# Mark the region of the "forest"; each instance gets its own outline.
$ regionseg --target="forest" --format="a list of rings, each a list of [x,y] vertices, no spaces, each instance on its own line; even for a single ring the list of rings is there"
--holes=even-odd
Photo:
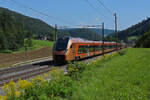
[[[13,11],[8,10],[10,9],[2,8],[0,6],[0,52],[1,52],[9,50],[13,51],[17,50],[22,47],[24,47],[24,42],[25,38],[33,38],[40,39],[40,38],[45,36],[49,37],[49,38],[53,36],[52,34],[54,34],[54,28],[42,21],[38,19],[29,17]],[[30,40],[29,41],[26,42],[30,42]],[[30,44],[32,43],[28,43]]]
[[[130,37],[134,37],[132,36],[137,37],[133,40],[135,41],[137,39],[146,32],[148,32],[150,29],[150,18],[148,18],[144,20],[134,25],[133,25],[130,27],[126,29],[119,32],[118,35],[120,40],[125,40],[129,38]]]
[[[30,17],[28,16],[26,16],[17,12],[9,10],[10,9],[2,8],[0,6],[0,11],[1,13],[4,12],[8,14],[9,16],[13,17],[13,20],[19,23],[22,23],[23,29],[35,35],[34,36],[34,37],[47,36],[51,35],[49,34],[54,34],[54,28],[49,25],[43,21],[39,19]]]
[[[78,29],[64,30],[60,30],[58,34],[58,37],[66,36],[77,37],[78,37],[89,40],[93,40],[98,41],[96,40],[101,40],[101,35],[100,35],[97,33],[89,29],[83,28],[76,28]]]
[[[137,39],[135,47],[148,48],[150,48],[150,31],[147,32],[138,39]]]
[[[14,17],[7,13],[8,12],[1,11],[0,14],[0,50],[15,50],[23,46],[24,42],[24,40],[26,33],[23,28],[23,23],[21,23],[15,20]]]

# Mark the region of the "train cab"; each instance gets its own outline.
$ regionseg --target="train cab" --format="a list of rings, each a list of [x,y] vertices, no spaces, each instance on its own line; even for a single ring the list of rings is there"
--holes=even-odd
[[[66,54],[68,50],[68,44],[70,40],[70,37],[61,37],[63,38],[59,38],[55,43],[53,49],[53,58],[54,62],[61,62],[59,63],[64,62],[66,61]]]

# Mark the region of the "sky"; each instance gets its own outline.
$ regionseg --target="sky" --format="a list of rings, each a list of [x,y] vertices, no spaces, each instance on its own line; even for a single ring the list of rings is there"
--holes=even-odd
[[[110,29],[114,29],[114,15],[109,12],[99,3],[98,4],[98,0],[88,0],[93,7],[92,7],[88,4],[87,0],[0,0],[0,7],[8,8],[9,9],[18,12],[27,16],[28,16],[40,19],[52,26],[56,24],[60,27],[62,26],[66,26],[77,27],[89,25],[101,25],[103,21],[105,24],[105,28]],[[118,30],[122,30],[127,28],[145,19],[150,16],[150,11],[149,13],[150,8],[149,3],[150,5],[150,0],[100,0],[107,8],[111,10],[112,13],[117,13],[118,23]],[[30,9],[33,9],[39,12],[43,12],[40,14]],[[14,3],[16,2],[20,3],[18,4]],[[44,13],[46,15],[41,15]]]

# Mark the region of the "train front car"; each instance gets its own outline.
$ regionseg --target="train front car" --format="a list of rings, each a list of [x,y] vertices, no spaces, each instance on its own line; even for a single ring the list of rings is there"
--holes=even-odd
[[[68,42],[70,42],[70,37],[61,37],[63,38],[59,38],[55,43],[53,49],[53,61],[56,63],[62,63],[66,62],[66,58],[67,60],[66,55],[68,51],[68,46],[72,45]]]

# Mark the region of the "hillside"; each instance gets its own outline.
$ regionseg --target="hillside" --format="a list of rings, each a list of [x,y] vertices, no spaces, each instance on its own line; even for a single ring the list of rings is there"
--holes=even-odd
[[[58,29],[61,31],[69,31],[83,29],[87,29],[92,31],[100,35],[101,35],[102,30],[99,28],[66,28],[64,29]],[[104,30],[105,36],[107,36],[114,33],[114,30],[106,29]]]
[[[121,39],[126,40],[127,36],[128,36],[129,41],[133,41],[131,40],[135,41],[137,39],[146,32],[148,32],[150,29],[150,18],[146,18],[148,19],[141,21],[143,22],[139,22],[139,23],[132,26],[126,29],[119,32],[119,39],[123,40]]]
[[[65,36],[78,37],[90,40],[100,40],[101,38],[101,36],[97,33],[89,29],[79,28],[74,28],[72,29],[62,29],[64,30],[60,29],[59,37],[60,36]]]
[[[19,23],[23,23],[23,27],[25,31],[26,29],[26,31],[31,33],[38,37],[39,36],[43,35],[46,36],[54,33],[54,31],[53,27],[52,27],[46,23],[39,19],[29,17],[16,12],[10,10],[5,8],[0,7],[0,13],[2,12],[6,12],[6,13],[14,18],[14,20],[18,22]]]
[[[148,48],[150,48],[150,31],[147,32],[138,39],[137,39],[135,47]]]
[[[7,12],[5,11],[0,10],[0,51],[3,50],[15,50],[22,47],[24,43],[24,39],[26,34],[25,31],[22,26],[23,26],[23,23],[21,23],[18,21],[16,21],[14,17]]]
[[[104,35],[107,36],[110,34],[113,34],[114,32],[114,30],[106,29],[104,29]],[[102,33],[101,34],[102,30],[103,29],[95,28],[90,28],[90,30],[95,32],[101,35]]]

